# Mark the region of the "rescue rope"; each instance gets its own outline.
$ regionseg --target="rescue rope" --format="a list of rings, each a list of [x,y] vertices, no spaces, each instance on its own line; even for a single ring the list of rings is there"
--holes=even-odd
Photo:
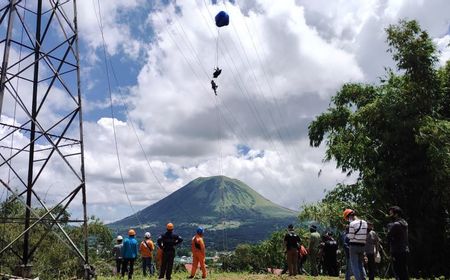
[[[101,34],[102,40],[102,46],[104,58],[106,74],[107,79],[108,89],[110,104],[110,108],[112,120],[113,137],[117,160],[119,172],[124,192],[126,196],[128,203],[138,222],[141,227],[142,225],[141,221],[131,202],[130,196],[129,196],[123,175],[122,167],[121,162],[118,145],[117,136],[115,125],[115,118],[113,104],[112,92],[110,79],[109,68],[107,62],[107,57],[108,57],[106,48],[106,44],[103,29],[103,24],[101,8],[100,2],[101,1],[97,0],[98,10],[98,15],[97,19]],[[95,5],[94,6],[95,9]]]

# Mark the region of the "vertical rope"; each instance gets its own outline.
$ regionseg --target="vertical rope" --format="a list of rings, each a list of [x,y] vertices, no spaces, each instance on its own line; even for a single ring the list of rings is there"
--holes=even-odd
[[[220,66],[219,65],[218,63],[219,49],[219,40],[220,32],[220,28],[217,28],[217,32],[216,45],[216,67]]]
[[[126,186],[123,174],[121,160],[120,156],[119,151],[117,136],[115,121],[115,117],[113,103],[112,91],[109,71],[109,67],[107,62],[108,60],[108,56],[106,46],[106,42],[104,37],[102,16],[100,2],[101,1],[97,0],[98,10],[98,22],[101,34],[102,40],[102,47],[106,73],[108,89],[110,105],[110,109],[112,121],[113,136],[116,155],[120,177],[124,192],[131,210],[135,217],[140,227],[142,227],[142,223],[138,215],[133,206],[129,195]]]

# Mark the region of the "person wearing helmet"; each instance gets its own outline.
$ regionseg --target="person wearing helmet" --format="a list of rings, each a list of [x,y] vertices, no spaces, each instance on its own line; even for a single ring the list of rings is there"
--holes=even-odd
[[[321,241],[321,237],[319,233],[317,231],[317,226],[315,225],[311,225],[309,229],[310,230],[309,249],[308,247],[309,258],[311,269],[311,275],[313,276],[317,276],[318,274],[318,261],[320,248],[319,248]]]
[[[131,228],[128,232],[128,236],[123,243],[122,251],[123,261],[121,274],[123,278],[125,274],[125,271],[128,271],[128,279],[132,279],[133,272],[135,259],[136,259],[138,251],[138,246],[137,241],[135,238],[136,232],[132,229]]]
[[[405,280],[409,279],[408,272],[407,261],[409,252],[408,239],[408,224],[405,219],[402,218],[402,209],[398,206],[392,206],[389,210],[389,215],[392,220],[392,222],[388,224],[388,231],[387,238],[390,250],[394,272],[397,279],[401,280]]]
[[[182,243],[183,239],[179,236],[173,233],[174,227],[173,223],[168,223],[166,227],[167,231],[163,234],[158,237],[157,241],[158,247],[162,249],[163,255],[161,267],[159,275],[159,279],[163,279],[164,277],[167,279],[171,279],[171,276],[175,254],[175,248],[178,244]]]
[[[152,240],[151,241],[151,236],[150,232],[146,232],[144,235],[144,239],[140,244],[139,249],[141,254],[142,260],[143,277],[147,276],[147,269],[148,267],[149,274],[152,275],[154,274],[152,260],[153,256],[154,244]]]
[[[192,266],[191,274],[189,278],[194,278],[196,273],[197,268],[200,264],[200,267],[202,271],[202,278],[206,278],[207,274],[205,263],[205,246],[203,238],[204,230],[202,227],[198,227],[196,231],[196,234],[192,239],[191,247],[193,259]]]
[[[361,280],[365,279],[364,262],[365,245],[367,236],[367,222],[358,218],[355,212],[351,209],[347,209],[343,211],[343,216],[345,220],[349,221],[349,231],[347,235],[349,239],[349,252],[350,256],[349,260],[351,265],[352,272],[356,280]]]
[[[116,243],[118,244],[115,244],[112,250],[112,253],[115,259],[116,265],[116,275],[119,275],[121,271],[122,262],[123,258],[122,255],[121,250],[123,246],[122,241],[123,241],[123,237],[120,235],[118,235],[116,239]]]

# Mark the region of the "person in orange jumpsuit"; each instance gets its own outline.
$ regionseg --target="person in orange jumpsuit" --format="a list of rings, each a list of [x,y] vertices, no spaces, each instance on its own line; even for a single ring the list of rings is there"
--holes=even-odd
[[[202,272],[202,278],[206,278],[207,274],[205,263],[205,244],[203,238],[204,230],[202,227],[198,227],[197,232],[196,230],[197,234],[192,238],[192,242],[191,249],[192,247],[193,260],[191,274],[189,278],[194,278],[195,276],[198,265],[200,264],[200,265]]]

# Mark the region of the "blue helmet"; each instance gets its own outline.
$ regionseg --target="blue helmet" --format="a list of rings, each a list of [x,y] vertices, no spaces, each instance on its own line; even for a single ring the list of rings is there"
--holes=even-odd
[[[198,235],[199,234],[203,234],[204,233],[204,229],[202,227],[198,227],[196,231]]]

